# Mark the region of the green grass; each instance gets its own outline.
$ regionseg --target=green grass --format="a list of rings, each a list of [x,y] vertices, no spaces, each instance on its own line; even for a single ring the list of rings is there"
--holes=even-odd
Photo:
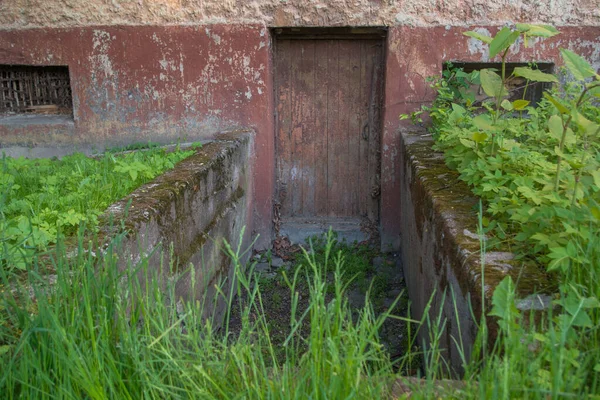
[[[367,274],[374,272],[374,268],[372,264],[373,258],[380,254],[377,250],[367,244],[349,243],[345,239],[339,240],[336,232],[331,232],[325,236],[325,234],[312,236],[309,240],[314,259],[317,264],[323,265],[325,269],[334,270],[335,264],[329,262],[328,257],[340,253],[344,254],[343,271],[345,278],[359,283],[365,290],[369,283],[366,279]],[[294,268],[302,268],[310,265],[310,261],[308,261],[303,253],[296,253],[296,257],[294,261]]]
[[[59,159],[34,159],[2,157],[0,164],[0,268],[11,268],[25,269],[38,251],[43,251],[56,242],[57,237],[74,235],[81,223],[85,223],[89,229],[94,229],[98,222],[98,217],[109,205],[173,166],[181,160],[193,154],[193,150],[168,152],[163,149],[153,148],[146,151],[139,151],[117,155],[109,152],[99,157],[91,158],[81,154],[75,154]]]
[[[261,290],[253,275],[247,276],[240,262],[240,248],[228,252],[235,262],[237,279],[233,293],[239,295],[235,300],[223,290],[219,296],[229,303],[240,301],[243,327],[239,336],[232,338],[226,325],[220,330],[218,320],[203,319],[200,305],[187,303],[179,311],[167,305],[175,302],[174,287],[168,283],[166,291],[147,269],[144,259],[125,273],[117,273],[115,250],[121,239],[117,237],[105,253],[97,259],[81,254],[77,260],[69,260],[60,253],[55,254],[57,282],[52,289],[38,283],[45,279],[31,269],[27,285],[19,286],[16,293],[6,289],[2,296],[2,313],[6,319],[0,331],[1,361],[0,390],[5,398],[199,398],[382,398],[387,396],[392,365],[378,340],[377,330],[388,315],[375,317],[369,304],[353,319],[344,295],[339,258],[328,258],[336,277],[335,292],[332,301],[325,301],[325,270],[305,253],[311,271],[307,282],[310,289],[310,307],[300,315],[295,308],[297,297],[292,303],[283,361],[276,358],[268,322],[264,318],[252,319],[250,315],[261,315]],[[144,272],[152,284],[142,289],[132,276],[138,268]],[[296,335],[299,325],[310,319],[310,332],[304,338]],[[15,282],[4,272],[2,277],[5,289]],[[290,281],[291,291],[302,277],[297,273]],[[28,296],[28,287],[34,288],[35,301]],[[222,289],[230,283],[223,282]]]
[[[80,250],[77,259],[68,259],[58,246],[53,258],[57,274],[55,286],[50,287],[37,268],[31,268],[24,284],[5,271],[1,272],[2,288],[0,307],[0,391],[4,398],[84,398],[97,399],[130,398],[281,399],[304,398],[392,398],[392,384],[397,378],[396,371],[411,363],[411,358],[422,356],[426,365],[424,380],[404,381],[404,386],[414,391],[412,398],[454,398],[458,399],[517,398],[547,399],[570,398],[598,398],[598,345],[591,342],[598,326],[578,326],[575,318],[563,318],[546,312],[535,325],[514,308],[514,290],[507,282],[494,298],[493,311],[500,316],[500,338],[491,348],[481,344],[488,340],[485,324],[481,325],[474,360],[465,360],[465,382],[458,384],[448,384],[437,379],[448,377],[449,372],[437,343],[446,322],[433,312],[412,323],[410,350],[393,364],[379,340],[378,331],[387,318],[400,318],[385,312],[377,317],[369,300],[354,316],[344,295],[349,281],[343,270],[345,253],[334,253],[335,243],[330,236],[321,254],[303,252],[304,268],[297,268],[286,280],[292,299],[282,345],[274,345],[276,333],[265,316],[261,280],[241,264],[241,248],[226,250],[236,266],[236,280],[230,293],[226,289],[232,282],[222,282],[217,299],[207,299],[204,305],[209,309],[218,300],[227,302],[227,315],[234,304],[241,310],[242,329],[234,335],[220,318],[204,318],[203,304],[183,303],[181,307],[170,306],[177,302],[173,284],[162,281],[151,272],[144,258],[124,272],[117,272],[116,255],[122,238],[117,236],[105,253],[95,258]],[[415,342],[415,329],[429,327],[431,344],[418,351]],[[305,310],[298,307],[297,286],[305,283],[309,289],[309,306]],[[332,293],[328,294],[327,275],[334,273]],[[139,283],[139,270],[149,284],[142,288]],[[301,329],[308,321],[310,328],[306,333]]]

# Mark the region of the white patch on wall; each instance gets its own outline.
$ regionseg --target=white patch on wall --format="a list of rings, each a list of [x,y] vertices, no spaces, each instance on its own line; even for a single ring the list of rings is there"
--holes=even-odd
[[[205,32],[208,37],[212,39],[215,43],[215,44],[220,45],[221,43],[221,39],[222,39],[220,35],[213,33],[211,33],[210,29],[206,28],[205,27]]]
[[[111,43],[112,38],[108,32],[100,30],[93,30],[93,55],[89,57],[93,68],[97,68],[104,73],[105,77],[112,77],[114,73],[112,62],[109,57],[108,53]]]
[[[489,46],[485,43],[477,39],[473,38],[468,38],[468,50],[471,55],[481,54],[481,61],[485,62],[489,61]],[[482,35],[491,36],[490,31],[484,28],[475,28],[474,31]]]
[[[581,39],[577,39],[574,44],[574,41],[569,41],[568,48],[574,48],[574,45],[581,47],[588,47],[592,49],[591,55],[583,57],[590,63],[592,67],[595,71],[600,71],[600,42],[585,40]]]

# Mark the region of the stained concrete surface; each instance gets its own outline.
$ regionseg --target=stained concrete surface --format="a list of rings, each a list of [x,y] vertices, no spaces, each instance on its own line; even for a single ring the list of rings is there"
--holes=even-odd
[[[313,218],[294,218],[283,220],[281,222],[279,234],[288,238],[292,244],[306,244],[308,238],[325,233],[330,229],[336,232],[339,240],[345,240],[349,243],[357,242],[358,243],[369,240],[369,233],[361,230],[361,220],[357,218],[321,218],[315,217]]]

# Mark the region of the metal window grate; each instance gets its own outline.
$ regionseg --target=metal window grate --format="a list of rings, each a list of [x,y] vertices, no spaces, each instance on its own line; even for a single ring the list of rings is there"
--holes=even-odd
[[[68,114],[72,113],[72,99],[68,67],[62,66],[28,66],[0,65],[0,114],[25,113],[41,113]]]
[[[524,99],[530,101],[532,105],[537,105],[542,98],[544,91],[552,87],[552,83],[540,82],[528,82],[525,78],[513,77],[507,80],[507,88],[509,91],[509,100]],[[459,62],[452,62],[454,67],[461,68],[466,72],[470,72],[486,68],[494,68],[499,72],[503,64],[499,63]],[[554,67],[554,63],[540,62],[535,65],[534,68],[547,73],[553,73]],[[506,63],[506,76],[510,76],[516,67],[525,67],[530,65],[526,63]],[[442,67],[447,69],[447,64]],[[483,92],[481,88],[478,89]]]

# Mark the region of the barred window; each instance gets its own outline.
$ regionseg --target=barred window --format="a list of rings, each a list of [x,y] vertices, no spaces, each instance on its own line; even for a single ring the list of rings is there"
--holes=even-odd
[[[49,114],[72,114],[72,98],[68,67],[64,66],[34,66],[0,65],[0,115],[13,114],[38,113]]]
[[[512,101],[518,99],[522,99],[530,101],[532,105],[536,105],[542,99],[544,90],[551,88],[552,84],[545,82],[528,82],[525,78],[510,76],[516,67],[524,67],[529,66],[527,63],[506,63],[506,76],[510,77],[506,83],[509,94],[508,99]],[[452,65],[457,68],[462,68],[465,72],[469,72],[486,68],[493,68],[500,72],[502,65],[501,63],[480,63],[458,62],[452,62]],[[546,73],[553,73],[554,69],[554,63],[541,62],[530,66],[534,68]],[[478,99],[485,98],[481,87],[477,88],[480,95]],[[444,69],[448,68],[448,64],[443,66]]]

